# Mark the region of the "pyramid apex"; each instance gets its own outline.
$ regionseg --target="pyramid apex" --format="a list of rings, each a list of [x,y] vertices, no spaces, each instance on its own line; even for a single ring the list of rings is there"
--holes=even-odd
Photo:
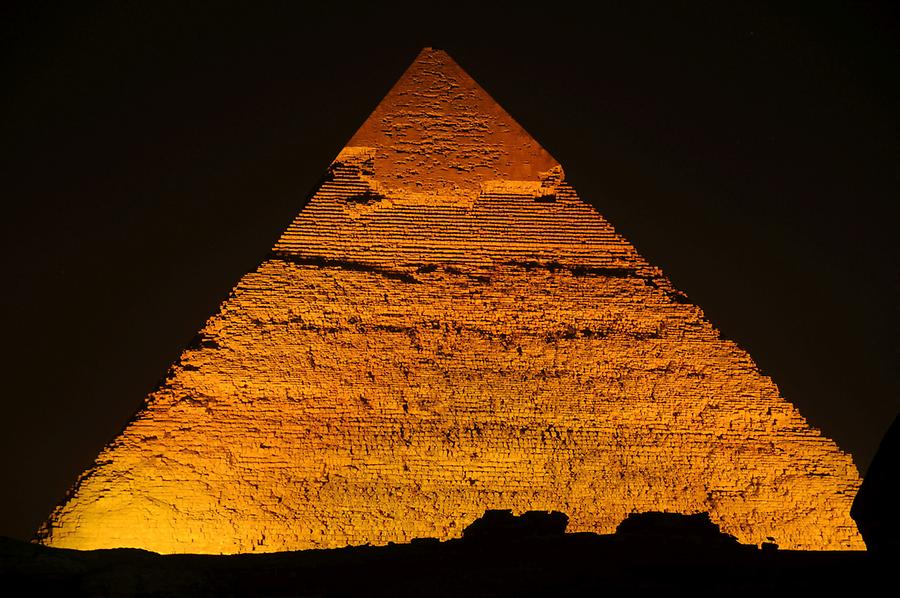
[[[460,66],[450,56],[444,49],[431,46],[424,46],[419,52],[408,68],[410,68],[416,63],[423,60],[436,59],[440,60],[444,64],[453,64],[457,69],[462,70]]]
[[[388,188],[439,195],[469,194],[491,180],[520,181],[541,181],[552,172],[557,178],[561,169],[557,161],[535,140],[473,79],[442,49],[425,47],[347,144],[347,148],[368,148],[374,151],[375,178]]]

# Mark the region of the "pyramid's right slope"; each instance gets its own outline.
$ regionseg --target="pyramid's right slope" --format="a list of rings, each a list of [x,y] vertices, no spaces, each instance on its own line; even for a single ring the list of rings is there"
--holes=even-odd
[[[799,549],[864,549],[849,509],[860,480],[852,459],[806,422],[741,348],[721,337],[700,312],[566,184],[561,167],[442,52],[426,50],[333,163],[328,176],[261,266],[242,280],[132,423],[100,456],[41,532],[45,543],[86,548],[137,546],[165,552],[249,552],[406,541],[419,536],[453,537],[488,508],[561,510],[570,516],[570,531],[610,532],[632,511],[703,512],[744,543],[761,543],[772,537],[781,547]]]

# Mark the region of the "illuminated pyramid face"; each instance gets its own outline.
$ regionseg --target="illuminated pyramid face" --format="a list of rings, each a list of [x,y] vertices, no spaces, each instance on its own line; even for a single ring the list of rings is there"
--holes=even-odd
[[[610,533],[630,511],[704,512],[741,542],[758,544],[771,537],[784,549],[864,549],[849,510],[860,479],[851,458],[809,425],[744,351],[721,336],[687,300],[566,183],[561,167],[444,53],[426,48],[332,164],[329,174],[263,264],[243,278],[122,434],[105,449],[38,533],[44,544],[77,548],[138,547],[160,552],[230,553],[405,542],[417,537],[453,538],[487,509],[559,510],[570,516],[569,530]]]

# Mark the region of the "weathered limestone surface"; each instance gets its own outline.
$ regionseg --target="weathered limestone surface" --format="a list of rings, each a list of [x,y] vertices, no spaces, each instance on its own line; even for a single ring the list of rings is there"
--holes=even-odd
[[[864,549],[849,509],[860,480],[851,458],[807,423],[742,349],[721,337],[700,312],[566,184],[561,167],[441,51],[425,50],[332,165],[327,178],[257,271],[245,275],[124,432],[108,445],[39,532],[40,542],[65,548],[139,547],[161,552],[233,553],[403,542],[422,536],[452,538],[488,509],[564,511],[570,518],[569,530],[612,533],[628,513],[646,511],[707,512],[724,532],[756,545],[772,537],[781,547],[803,549]]]

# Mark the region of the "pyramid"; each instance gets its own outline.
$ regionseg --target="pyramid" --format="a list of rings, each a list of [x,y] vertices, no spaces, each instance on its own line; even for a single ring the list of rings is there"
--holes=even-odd
[[[245,553],[407,542],[416,537],[453,538],[488,509],[564,511],[570,518],[569,531],[611,532],[632,512],[707,513],[722,530],[751,545],[769,541],[790,549],[864,549],[849,510],[860,479],[851,457],[809,425],[738,345],[722,338],[700,311],[572,190],[559,164],[442,51],[425,48],[331,165],[325,178],[261,266],[245,275],[119,436],[104,449],[37,533],[37,541],[53,546],[84,549],[134,547],[165,553]]]

